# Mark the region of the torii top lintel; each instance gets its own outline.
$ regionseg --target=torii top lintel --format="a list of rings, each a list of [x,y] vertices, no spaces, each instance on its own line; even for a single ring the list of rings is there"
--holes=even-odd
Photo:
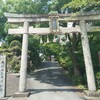
[[[52,14],[44,15],[40,15],[36,14],[38,15],[34,14],[36,15],[32,14],[18,14],[8,13],[4,13],[5,17],[7,17],[9,23],[18,23],[27,21],[28,22],[47,22],[51,19],[48,17],[53,16],[58,16],[59,17],[59,21],[72,21],[87,20],[100,20],[100,11],[96,11],[94,12],[89,12],[80,14],[80,13],[65,14]]]

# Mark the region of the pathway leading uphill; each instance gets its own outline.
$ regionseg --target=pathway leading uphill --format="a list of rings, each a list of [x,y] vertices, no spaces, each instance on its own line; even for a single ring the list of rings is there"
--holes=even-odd
[[[75,87],[71,86],[71,84],[66,76],[65,77],[64,70],[60,67],[59,66],[57,62],[43,62],[42,67],[36,70],[35,71],[33,75],[32,76],[28,75],[28,79],[27,88],[31,93],[31,95],[27,98],[15,98],[11,97],[7,100],[85,100],[83,99],[82,99],[80,95],[79,90],[78,91]],[[17,90],[15,89],[12,90],[14,91],[9,90],[9,95],[10,95],[15,92],[17,92]],[[15,75],[13,79],[17,81],[18,81],[19,77]],[[18,86],[18,82],[17,82],[15,83],[13,84],[17,86]],[[13,86],[13,87],[8,84],[10,89],[11,86],[13,88],[17,88]],[[8,79],[9,78],[12,76],[8,75]]]

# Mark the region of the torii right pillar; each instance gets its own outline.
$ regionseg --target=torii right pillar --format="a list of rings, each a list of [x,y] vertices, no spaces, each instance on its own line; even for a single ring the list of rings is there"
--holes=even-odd
[[[92,62],[90,50],[88,38],[87,33],[86,27],[85,20],[80,20],[80,24],[81,32],[82,35],[81,36],[82,45],[84,58],[86,71],[87,80],[88,86],[88,90],[92,92],[93,90],[93,92],[96,91],[96,87],[94,73]]]

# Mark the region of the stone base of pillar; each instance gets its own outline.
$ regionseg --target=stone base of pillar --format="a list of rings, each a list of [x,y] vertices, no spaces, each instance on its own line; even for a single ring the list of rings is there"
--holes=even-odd
[[[0,100],[7,100],[9,98],[7,97],[3,97],[5,98],[0,98]]]
[[[95,91],[95,92],[88,91],[84,91],[84,96],[86,100],[100,100],[100,92]]]
[[[14,98],[19,97],[29,97],[30,96],[30,92],[18,92],[13,95]]]

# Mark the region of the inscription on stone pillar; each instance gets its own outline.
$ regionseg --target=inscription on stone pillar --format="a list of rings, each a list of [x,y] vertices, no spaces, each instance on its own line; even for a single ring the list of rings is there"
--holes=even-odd
[[[5,92],[6,86],[6,57],[4,55],[0,55],[0,98],[6,97],[5,96],[5,94],[6,90]]]

